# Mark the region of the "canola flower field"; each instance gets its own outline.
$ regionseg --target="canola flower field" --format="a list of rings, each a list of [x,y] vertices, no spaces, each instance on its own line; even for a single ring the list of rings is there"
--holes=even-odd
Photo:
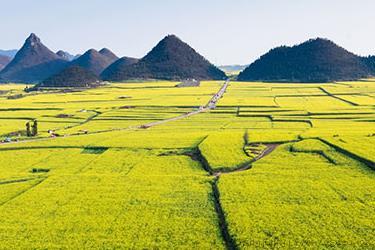
[[[176,82],[155,82],[112,84],[100,88],[74,92],[24,93],[25,85],[0,85],[0,139],[12,141],[0,144],[0,249],[110,249],[114,248],[139,249],[375,249],[375,233],[375,79],[365,81],[322,84],[250,83],[231,82],[215,109],[207,110],[185,118],[169,121],[149,128],[142,125],[164,120],[202,109],[219,90],[224,82],[202,82],[199,87],[175,88]],[[38,136],[30,138],[25,135],[25,123],[34,119],[38,121]],[[48,132],[54,130],[54,137]]]

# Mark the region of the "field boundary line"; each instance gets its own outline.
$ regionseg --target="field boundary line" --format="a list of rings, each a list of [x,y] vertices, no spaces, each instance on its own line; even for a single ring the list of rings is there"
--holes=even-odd
[[[84,121],[80,122],[75,125],[73,125],[63,128],[65,129],[69,129],[81,126],[89,122],[97,117],[102,114],[103,114],[102,112],[95,110],[87,110],[87,112],[93,112],[94,114],[90,116],[86,119]],[[57,131],[61,130],[62,129],[58,129]]]
[[[328,141],[319,137],[317,139],[321,141],[327,145],[333,148],[337,151],[347,156],[364,164],[373,170],[375,170],[375,163],[372,161],[367,159],[339,146]]]
[[[6,180],[0,181],[0,185],[4,185],[16,183],[28,182],[29,181],[38,179],[38,177],[28,177],[30,178],[14,179],[10,180]]]
[[[359,106],[358,104],[344,99],[337,96],[329,92],[322,87],[318,87],[320,90],[329,96],[336,99],[351,105],[354,106]]]
[[[220,200],[220,192],[217,184],[220,178],[220,174],[215,173],[210,166],[208,162],[199,149],[199,144],[192,152],[184,154],[190,157],[194,160],[198,162],[201,166],[210,176],[215,178],[210,181],[211,185],[211,190],[212,188],[211,194],[213,205],[217,216],[220,233],[225,245],[226,249],[231,250],[237,250],[238,248],[234,238],[233,238],[229,232],[229,228],[223,207]]]
[[[217,214],[218,218],[219,226],[221,233],[223,239],[226,247],[229,250],[234,250],[238,249],[238,247],[234,239],[229,232],[228,222],[227,221],[224,210],[221,203],[220,198],[220,192],[217,184],[219,181],[220,176],[216,176],[212,182],[212,193],[215,210]]]
[[[233,170],[224,171],[222,170],[213,170],[209,163],[200,150],[198,144],[196,148],[191,152],[186,154],[194,160],[198,161],[204,170],[212,177],[215,177],[211,183],[212,191],[212,196],[215,210],[217,215],[219,226],[220,231],[227,250],[235,250],[239,249],[236,243],[235,238],[230,234],[227,219],[223,208],[220,199],[220,191],[218,185],[218,183],[222,174],[229,174],[237,172],[245,171],[251,169],[252,165],[251,164],[259,160],[273,152],[280,144],[268,144],[266,149],[259,155],[253,159],[249,162],[245,163],[244,166]],[[203,139],[201,143],[204,141]]]
[[[16,194],[5,201],[1,203],[0,202],[0,206],[1,208],[4,204],[5,205],[10,202],[22,195],[36,187],[46,180],[49,177],[43,177],[41,178],[40,179],[40,180],[35,183],[28,188],[21,191]],[[39,178],[34,178],[37,180]]]

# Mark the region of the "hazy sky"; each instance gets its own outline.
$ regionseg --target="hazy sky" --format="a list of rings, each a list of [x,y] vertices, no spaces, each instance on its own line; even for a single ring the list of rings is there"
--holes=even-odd
[[[120,56],[142,57],[162,38],[168,34],[175,34],[215,64],[248,64],[273,47],[281,45],[294,45],[310,38],[321,37],[329,38],[351,51],[363,55],[375,54],[375,1],[371,0],[131,0],[0,0],[1,16],[1,30],[0,49],[19,48],[31,31],[36,33],[49,48],[55,51],[62,49],[74,53],[81,53],[90,48],[108,47]]]

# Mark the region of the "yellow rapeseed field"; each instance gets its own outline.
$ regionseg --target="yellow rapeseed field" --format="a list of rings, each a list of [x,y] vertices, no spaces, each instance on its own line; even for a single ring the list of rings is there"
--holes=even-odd
[[[374,249],[375,217],[375,146],[375,82],[369,81],[322,84],[305,84],[232,82],[213,110],[202,109],[222,86],[223,82],[206,81],[198,87],[176,88],[176,82],[118,83],[79,92],[50,92],[24,93],[25,85],[0,85],[0,140],[11,141],[0,143],[0,249],[219,249]],[[25,123],[38,120],[38,136],[26,137]]]

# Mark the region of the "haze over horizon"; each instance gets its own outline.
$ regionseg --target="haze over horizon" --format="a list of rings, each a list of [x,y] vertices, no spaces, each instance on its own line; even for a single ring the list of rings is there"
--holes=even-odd
[[[164,0],[163,2],[147,0],[131,1],[109,0],[105,2],[97,0],[87,1],[83,0],[79,1],[68,0],[61,2],[42,0],[29,1],[16,0],[12,1],[2,1],[3,16],[2,37],[0,41],[0,49],[19,49],[28,35],[33,32],[39,36],[44,44],[54,51],[64,50],[74,54],[82,53],[91,48],[99,49],[105,46],[120,56],[142,57],[160,40],[168,34],[175,34],[216,65],[233,64],[248,64],[275,46],[298,44],[310,38],[323,37],[331,40],[350,51],[363,56],[375,54],[375,35],[371,32],[370,25],[373,21],[373,13],[375,2],[369,0],[347,1],[332,0],[328,3],[322,0],[307,3],[295,0],[291,0],[286,4],[276,0],[254,1],[238,0],[232,1],[216,0],[208,0],[203,3],[197,0],[181,1]]]

